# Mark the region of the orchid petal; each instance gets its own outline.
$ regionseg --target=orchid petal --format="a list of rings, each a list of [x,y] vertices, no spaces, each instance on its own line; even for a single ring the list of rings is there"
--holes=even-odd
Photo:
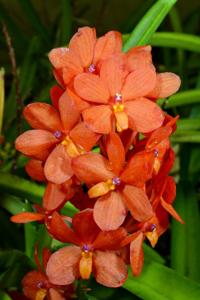
[[[79,122],[70,132],[70,136],[75,143],[80,146],[86,151],[90,151],[94,146],[100,137],[100,134],[98,134],[92,131],[84,122]]]
[[[77,33],[75,33],[70,41],[69,45],[70,51],[72,48],[74,52],[80,57],[81,63],[83,67],[88,67],[91,63],[93,58],[94,48],[96,40],[96,32],[94,28],[92,28],[85,26],[86,27],[79,28]]]
[[[113,287],[115,288],[123,285],[127,277],[127,269],[125,264],[123,260],[112,251],[95,251],[94,258],[94,275],[96,279],[97,282],[105,286],[109,287]]]
[[[152,91],[151,90],[148,94],[148,97],[157,98],[155,99],[161,98],[165,98],[170,96],[177,92],[179,90],[181,82],[180,77],[173,73],[168,72],[164,72],[164,73],[157,74],[156,80],[156,84]]]
[[[130,184],[132,184],[139,187],[142,187],[146,181],[150,179],[152,175],[153,170],[154,158],[154,153],[152,152],[146,153],[148,152],[138,152],[130,159],[123,172],[121,173],[120,178],[123,182]]]
[[[114,174],[110,169],[109,162],[101,155],[97,153],[86,153],[84,154],[79,156],[75,158],[73,158],[72,163],[72,167],[75,174],[79,179],[79,180],[84,182],[87,184],[94,184],[111,179],[114,175]]]
[[[116,31],[110,31],[103,36],[99,38],[98,39],[96,43],[95,48],[93,63],[96,65],[100,60],[104,60],[108,58],[111,55],[115,53],[119,53],[121,51],[122,45],[122,38],[121,33],[120,33]]]
[[[52,211],[61,207],[66,201],[66,196],[65,192],[62,191],[60,186],[49,182],[47,185],[43,198],[43,208],[44,206],[45,210]]]
[[[151,218],[153,215],[153,211],[149,200],[147,196],[143,190],[139,188],[129,185],[125,185],[124,189],[123,190],[124,201],[127,207],[132,215],[137,221],[144,222]]]
[[[54,183],[59,184],[64,183],[64,182],[72,177],[73,173],[71,166],[71,159],[68,154],[66,150],[64,145],[60,144],[51,152],[51,153],[46,161],[44,168],[44,172],[47,179],[48,180]]]
[[[72,229],[65,223],[62,217],[56,212],[54,212],[51,217],[49,224],[49,231],[54,238],[64,243],[73,243],[77,245],[79,245],[79,239]]]
[[[142,246],[143,240],[143,234],[142,232],[131,242],[130,247],[130,256],[131,268],[134,276],[138,276],[141,273],[143,265],[144,257]]]
[[[100,231],[97,237],[93,243],[93,247],[96,249],[101,250],[115,250],[119,249],[119,245],[122,240],[127,236],[127,231],[122,227],[121,227],[116,230],[108,231]]]
[[[177,212],[175,210],[172,205],[163,200],[163,198],[161,198],[161,204],[166,211],[171,215],[179,222],[182,224],[184,224],[184,222]]]
[[[125,81],[124,85],[122,89],[122,96],[124,100],[132,100],[136,98],[146,96],[154,87],[156,83],[156,75],[155,68],[151,65],[146,65],[145,67],[136,69],[128,75]]]
[[[116,173],[118,176],[124,164],[125,160],[125,151],[121,140],[119,136],[119,135],[114,132],[111,132],[106,141],[106,148],[109,160],[111,162],[111,166],[115,174]]]
[[[80,112],[78,110],[74,101],[69,96],[67,92],[64,92],[59,101],[59,108],[61,120],[65,131],[67,132],[73,128],[75,124],[79,121],[80,116]]]
[[[147,65],[152,63],[151,46],[147,45],[149,46],[139,46],[131,48],[126,54],[126,58],[128,70],[133,71],[140,68],[144,68]]]
[[[57,130],[61,131],[62,127],[59,114],[55,108],[51,105],[44,103],[36,102],[38,103],[32,103],[26,106],[23,111],[23,114],[25,118],[32,128],[36,129],[40,129],[47,130],[53,132],[57,131]]]
[[[98,226],[103,230],[107,231],[112,230],[116,230],[123,222],[127,214],[127,211],[122,199],[120,192],[117,192],[113,191],[107,194],[108,195],[103,196],[97,200],[94,206],[94,219]]]
[[[58,142],[59,141],[55,138],[53,134],[45,130],[35,129],[31,130],[29,130],[25,132],[18,137],[15,142],[15,145],[16,149],[26,155],[35,157],[36,156],[40,153],[47,150]]]
[[[25,168],[25,169],[28,174],[31,178],[40,182],[44,182],[46,179],[44,174],[43,161],[35,159],[31,159],[26,163]]]
[[[44,220],[44,215],[42,214],[30,212],[24,212],[17,214],[11,217],[11,221],[15,223],[28,223],[34,221],[40,221]]]
[[[129,117],[133,122],[135,127],[131,128],[134,130],[144,133],[150,132],[156,129],[162,125],[164,120],[164,114],[160,107],[156,104],[153,102],[149,100],[144,98],[140,98],[133,101],[127,101],[125,104],[125,110],[127,113]]]
[[[49,291],[50,299],[55,300],[65,300],[66,298],[60,293],[55,289],[54,288],[50,288]]]
[[[88,244],[94,243],[93,242],[97,236],[100,230],[99,228],[94,221],[93,216],[93,210],[91,209],[86,209],[74,215],[73,220],[72,218],[72,223],[74,230],[79,237],[82,242]]]
[[[54,85],[50,90],[50,95],[51,101],[53,105],[57,110],[59,109],[58,106],[59,100],[62,95],[64,92],[64,90],[58,85]]]
[[[74,81],[74,88],[77,94],[82,98],[88,101],[98,103],[107,103],[110,95],[108,90],[105,85],[103,81],[100,77],[96,75],[83,73],[84,74],[77,75]]]
[[[89,108],[84,110],[82,114],[83,116],[84,121],[90,130],[91,130],[97,133],[103,134],[107,134],[111,132],[112,128],[112,111],[110,107],[105,105],[99,105],[97,106],[92,106]]]
[[[123,81],[124,73],[122,66],[123,62],[123,58],[122,55],[116,55],[104,61],[103,62],[101,66],[100,73],[100,77],[104,82],[104,84],[108,87],[110,95],[113,99],[114,101],[114,95],[115,97],[116,93],[120,93],[121,91]]]
[[[78,279],[79,269],[79,263],[81,256],[81,250],[79,247],[73,246],[69,246],[60,249],[51,255],[51,256],[48,262],[46,270],[46,273],[49,279],[52,284],[61,285],[66,285],[71,284],[77,277]]]

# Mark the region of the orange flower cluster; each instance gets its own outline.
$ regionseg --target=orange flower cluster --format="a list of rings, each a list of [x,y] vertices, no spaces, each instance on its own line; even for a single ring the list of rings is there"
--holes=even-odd
[[[169,214],[182,223],[181,219],[172,206],[176,192],[176,186],[173,177],[169,176],[174,160],[174,153],[170,145],[169,138],[176,128],[177,117],[173,118],[164,112],[156,103],[156,99],[170,96],[180,88],[180,78],[172,73],[157,73],[153,64],[150,46],[135,47],[126,53],[122,53],[122,40],[120,32],[111,31],[97,39],[95,29],[83,27],[73,36],[68,47],[54,49],[48,54],[57,83],[50,91],[52,104],[36,102],[28,105],[23,112],[25,118],[32,128],[19,136],[16,141],[16,149],[31,159],[26,166],[26,171],[33,179],[47,184],[41,207],[35,204],[36,212],[25,212],[12,217],[13,222],[22,223],[37,221],[45,224],[50,236],[62,242],[71,244],[60,249],[45,260],[45,283],[42,290],[39,283],[44,281],[28,274],[23,282],[25,295],[30,291],[26,282],[32,281],[33,294],[37,293],[38,299],[43,299],[45,294],[51,298],[51,293],[57,293],[57,299],[63,299],[66,286],[71,284],[78,278],[89,279],[92,272],[97,282],[108,287],[120,287],[127,279],[127,265],[130,264],[134,275],[139,275],[142,269],[143,261],[142,243],[147,238],[154,248],[160,235],[165,232],[169,224]],[[62,215],[60,211],[68,200],[80,210],[72,219]],[[34,299],[29,293],[30,299]]]

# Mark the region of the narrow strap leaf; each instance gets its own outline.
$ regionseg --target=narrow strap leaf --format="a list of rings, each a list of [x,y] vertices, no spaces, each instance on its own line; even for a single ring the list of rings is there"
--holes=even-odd
[[[164,32],[159,32],[154,34],[151,38],[149,42],[152,46],[166,47],[170,47],[175,48],[187,50],[195,52],[200,53],[200,37],[194,35],[182,33]]]
[[[200,299],[200,285],[180,275],[173,270],[161,264],[154,262],[150,261],[146,261],[143,271],[141,275],[137,277],[132,276],[131,269],[129,272],[129,276],[123,287],[142,299],[149,300],[177,300]]]
[[[171,236],[171,267],[176,271],[184,276],[186,275],[187,261],[187,248],[186,239],[187,235],[186,230],[187,225],[186,214],[186,200],[185,195],[181,186],[182,185],[178,185],[177,190],[177,194],[175,204],[175,208],[177,211],[181,216],[185,222],[184,226],[178,222],[174,219],[172,219]]]
[[[127,51],[132,47],[138,45],[143,45],[149,43],[149,40],[154,33],[157,29],[165,17],[176,2],[176,0],[158,0],[148,11],[141,20],[131,33],[129,38],[125,43],[123,50],[126,52]]]
[[[169,108],[178,106],[189,105],[196,103],[200,103],[200,89],[196,89],[198,90],[190,90],[182,92],[180,92],[172,96],[166,101],[165,108]]]
[[[50,40],[49,39],[49,35],[47,30],[43,24],[42,23],[39,16],[36,11],[30,0],[20,0],[19,3],[21,6],[23,10],[24,14],[27,18],[31,24],[32,26],[41,38],[49,45]]]
[[[178,126],[178,130],[196,130],[200,129],[200,119],[185,118],[181,118],[183,119],[178,120],[177,124]]]
[[[41,204],[41,202],[44,192],[44,186],[35,183],[17,176],[9,174],[4,172],[0,172],[0,187],[3,191],[11,194],[17,196],[28,199],[32,202]],[[67,202],[62,210],[62,212],[71,217],[72,216],[78,211],[70,202]],[[11,206],[11,200],[10,198],[9,207]]]
[[[2,126],[3,122],[3,118],[4,106],[4,69],[0,69],[0,136],[1,134]]]
[[[60,44],[64,46],[68,43],[71,36],[72,30],[72,16],[71,9],[70,0],[62,0],[61,3],[61,21],[60,29],[61,27],[60,38]]]

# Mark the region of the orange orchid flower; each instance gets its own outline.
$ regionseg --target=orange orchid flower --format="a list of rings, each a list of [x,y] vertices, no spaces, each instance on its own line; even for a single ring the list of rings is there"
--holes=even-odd
[[[73,36],[69,43],[69,47],[56,48],[51,50],[49,54],[49,58],[54,68],[54,74],[59,83],[64,86],[68,85],[73,78],[77,75],[84,72],[89,73],[96,73],[102,61],[109,57],[111,55],[115,53],[120,53],[122,46],[122,38],[120,33],[115,31],[111,31],[101,37],[97,39],[95,28],[85,27],[79,28],[77,33]]]
[[[119,136],[114,132],[109,135],[107,142],[107,150],[109,161],[100,154],[94,153],[87,153],[73,159],[72,164],[73,169],[76,176],[90,187],[88,194],[90,198],[98,198],[94,206],[94,219],[98,226],[103,230],[115,230],[122,224],[129,210],[133,217],[140,222],[145,221],[152,217],[153,213],[150,202],[143,188],[146,181],[151,178],[154,158],[154,152],[144,152],[138,153],[132,157],[124,168],[125,160],[125,151]]]
[[[45,190],[44,197],[43,195],[42,207],[36,204],[34,206],[37,212],[23,212],[15,215],[11,217],[11,221],[15,223],[28,223],[33,221],[37,221],[41,223],[45,223],[45,224],[48,229],[48,225],[54,211],[58,211],[63,207],[67,200],[71,198],[73,195],[74,191],[70,189],[71,184],[70,180],[69,182],[65,184],[65,188],[64,190],[63,186],[57,185],[49,182]],[[68,183],[68,192],[67,189],[67,185]]]
[[[76,76],[74,80],[74,89],[78,96],[90,103],[90,107],[85,109],[82,113],[84,121],[93,131],[98,133],[107,134],[111,132],[113,127],[113,119],[115,119],[116,129],[120,132],[128,128],[130,128],[135,131],[145,133],[156,129],[161,126],[164,120],[164,116],[162,110],[153,102],[144,97],[152,90],[156,82],[156,73],[152,64],[148,64],[129,73],[124,63],[125,58],[122,54],[110,57],[102,63],[99,75],[89,74],[84,73]]]
[[[41,300],[45,299],[52,300],[57,300],[72,299],[69,297],[66,298],[65,294],[65,290],[67,290],[67,288],[63,288],[63,286],[55,285],[50,282],[46,274],[46,269],[48,261],[51,256],[51,252],[47,249],[43,249],[42,256],[42,266],[39,261],[37,247],[35,250],[35,259],[38,270],[33,270],[26,274],[22,281],[23,291],[24,295],[29,299],[36,300]]]
[[[64,222],[57,212],[54,212],[50,225],[50,229],[53,236],[60,241],[75,244],[72,246],[67,246],[55,252],[51,257],[47,264],[46,273],[51,283],[62,285],[71,284],[76,279],[80,277],[88,280],[92,271],[97,282],[108,287],[118,287],[123,284],[127,277],[127,269],[123,260],[117,254],[115,249],[118,249],[119,243],[126,237],[126,230],[121,227],[114,231],[103,232],[95,223],[93,217],[93,211],[89,208],[74,215],[71,228]]]
[[[72,99],[68,95],[66,91],[61,97],[59,101],[59,112],[51,105],[44,103],[34,103],[30,104],[25,108],[23,113],[28,123],[32,126],[33,130],[29,130],[19,136],[16,140],[15,145],[17,150],[30,157],[41,160],[45,160],[44,167],[44,173],[47,180],[56,184],[60,184],[71,178],[73,174],[71,166],[71,158],[91,149],[98,139],[99,135],[94,133],[88,128],[87,128],[83,122],[80,122],[80,114],[75,105]]]
[[[169,217],[168,212],[174,216],[177,220],[183,223],[181,219],[177,213],[176,213],[171,204],[175,198],[175,185],[172,177],[168,177],[167,183],[162,191],[161,201],[157,204],[156,208],[153,203],[154,211],[154,215],[147,221],[143,223],[135,223],[133,219],[133,228],[134,232],[128,236],[121,242],[120,246],[122,247],[126,246],[130,243],[130,262],[132,271],[134,276],[138,276],[141,272],[143,267],[144,255],[142,247],[143,241],[147,238],[150,242],[152,247],[155,247],[159,238],[167,229],[169,225]],[[125,224],[125,228],[131,228],[130,223],[127,227]]]

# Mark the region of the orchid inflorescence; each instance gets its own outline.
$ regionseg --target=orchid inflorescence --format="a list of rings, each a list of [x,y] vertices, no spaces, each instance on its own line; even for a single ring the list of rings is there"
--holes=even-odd
[[[177,117],[173,118],[162,110],[156,103],[158,98],[165,98],[176,92],[180,86],[179,76],[169,72],[157,73],[152,62],[151,46],[134,47],[126,53],[122,53],[122,38],[120,33],[112,31],[97,39],[94,28],[82,27],[71,39],[68,47],[57,48],[50,51],[49,58],[53,68],[53,72],[58,84],[51,88],[50,93],[52,104],[34,102],[25,107],[23,115],[32,128],[19,136],[16,140],[16,149],[30,158],[25,168],[29,176],[37,181],[47,183],[41,206],[35,205],[35,212],[23,212],[12,217],[12,222],[21,223],[36,221],[44,224],[52,237],[64,243],[69,243],[52,254],[44,248],[43,268],[40,264],[36,255],[38,271],[29,272],[22,281],[25,295],[31,299],[68,299],[66,295],[67,287],[79,278],[88,279],[92,273],[98,283],[108,287],[121,287],[127,278],[127,266],[130,264],[134,277],[142,272],[143,260],[142,244],[145,239],[149,240],[153,248],[159,239],[169,226],[169,214],[179,221],[183,222],[172,206],[176,192],[175,180],[169,174],[174,162],[174,153],[169,140],[170,136],[176,129]],[[68,200],[80,210],[72,218],[61,214],[61,210]]]

